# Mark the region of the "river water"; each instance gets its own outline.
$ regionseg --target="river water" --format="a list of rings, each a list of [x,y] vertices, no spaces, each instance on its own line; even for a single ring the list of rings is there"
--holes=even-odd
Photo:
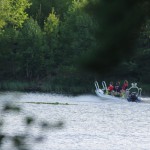
[[[99,97],[91,95],[83,95],[75,97],[71,96],[67,96],[51,94],[33,93],[8,92],[0,93],[0,108],[2,109],[5,102],[10,102],[19,105],[22,109],[21,114],[13,114],[7,113],[2,115],[5,121],[5,125],[3,128],[3,132],[11,135],[12,134],[25,132],[25,126],[22,119],[26,116],[34,116],[36,119],[36,123],[45,120],[49,121],[50,123],[54,123],[61,120],[64,124],[63,128],[59,129],[52,129],[47,131],[43,130],[41,133],[41,129],[36,125],[31,127],[30,133],[32,137],[42,134],[45,138],[43,142],[33,142],[32,140],[28,141],[29,147],[33,150],[122,150],[149,150],[150,148],[150,98],[144,98],[144,102],[140,103],[128,102],[124,100],[101,100]],[[4,148],[10,150],[10,143],[5,142]],[[47,104],[49,103],[55,103],[57,102],[62,103],[58,105]],[[40,104],[36,103],[26,103],[29,102],[40,102]],[[69,105],[61,105],[66,103]]]

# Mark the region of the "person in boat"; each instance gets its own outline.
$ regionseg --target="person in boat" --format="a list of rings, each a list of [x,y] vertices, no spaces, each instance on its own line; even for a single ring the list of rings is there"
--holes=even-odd
[[[122,97],[126,97],[126,93],[125,95],[126,91],[127,87],[128,89],[128,82],[129,81],[125,80],[123,86],[122,85],[121,95]]]
[[[120,82],[119,81],[115,83],[117,84],[114,86],[114,96],[119,96],[120,98],[121,94],[121,91],[122,89],[120,85]]]
[[[110,83],[107,89],[108,89],[108,94],[111,95],[114,89],[113,82],[110,82]]]
[[[129,81],[125,80],[123,86],[122,85],[122,90],[125,91],[128,87],[128,82]]]

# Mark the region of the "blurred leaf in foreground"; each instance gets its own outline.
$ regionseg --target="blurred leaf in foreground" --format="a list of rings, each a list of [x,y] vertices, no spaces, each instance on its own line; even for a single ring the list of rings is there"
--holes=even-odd
[[[138,38],[141,27],[149,17],[150,11],[150,1],[146,0],[132,0],[134,1],[128,0],[99,0],[101,1],[95,0],[91,0],[93,1],[90,1],[86,8],[89,13],[93,16],[95,17],[98,22],[99,26],[96,35],[98,46],[98,48],[89,50],[83,57],[81,60],[81,64],[87,69],[98,72],[103,73],[103,72],[107,72],[110,70],[119,63],[124,60],[130,56],[134,54],[134,48],[135,40]]]

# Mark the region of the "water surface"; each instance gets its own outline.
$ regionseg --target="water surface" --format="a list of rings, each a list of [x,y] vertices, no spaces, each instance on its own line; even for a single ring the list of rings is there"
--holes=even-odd
[[[14,103],[22,107],[22,111],[20,115],[13,114],[9,114],[2,115],[5,119],[6,126],[4,127],[5,133],[13,134],[17,132],[17,133],[21,133],[25,131],[25,127],[23,121],[24,116],[34,116],[37,121],[46,120],[52,123],[59,121],[64,121],[64,127],[60,129],[43,132],[37,126],[33,126],[30,131],[33,137],[42,133],[46,139],[41,143],[34,143],[34,145],[32,140],[28,143],[30,147],[34,150],[98,150],[118,150],[123,149],[134,150],[132,149],[141,150],[149,150],[150,146],[150,103],[150,98],[144,98],[144,103],[136,103],[128,102],[124,100],[101,100],[99,97],[91,95],[83,95],[75,97],[71,96],[67,96],[52,94],[30,93],[9,92],[5,92],[0,94],[0,106],[7,101]],[[62,104],[57,105],[45,104],[48,103],[55,103],[58,102]],[[41,102],[41,104],[27,103],[25,102]],[[10,149],[8,145],[6,143],[6,148]],[[66,103],[69,105],[60,105]]]

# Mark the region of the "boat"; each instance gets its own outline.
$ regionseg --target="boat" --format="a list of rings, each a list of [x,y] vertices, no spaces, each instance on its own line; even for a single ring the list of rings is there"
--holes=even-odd
[[[105,81],[102,81],[102,88],[100,88],[98,83],[99,82],[95,81],[95,85],[96,89],[95,92],[97,95],[98,96],[102,99],[108,99],[117,100],[122,99],[126,100],[130,102],[141,102],[142,100],[141,94],[142,90],[142,89],[137,86],[137,83],[132,83],[130,88],[126,89],[126,91],[120,95],[123,95],[119,97],[114,96],[113,94],[109,95],[108,92],[107,86]]]

